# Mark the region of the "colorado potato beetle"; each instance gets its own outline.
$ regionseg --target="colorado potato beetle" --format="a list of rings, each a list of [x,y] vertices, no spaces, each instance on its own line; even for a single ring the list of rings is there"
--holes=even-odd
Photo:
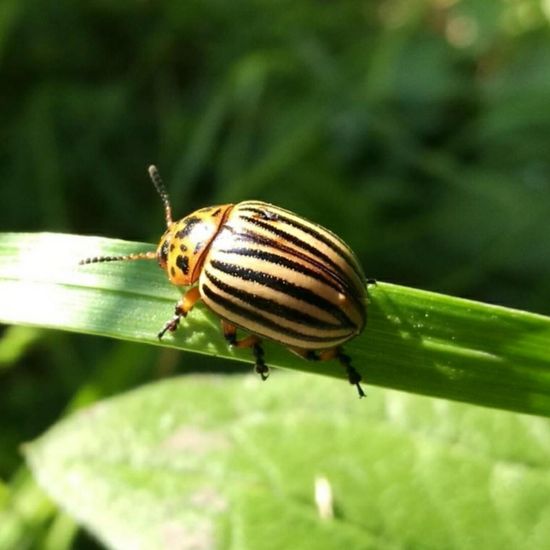
[[[230,346],[252,348],[257,373],[265,380],[268,373],[261,339],[277,341],[306,360],[322,360],[337,359],[345,368],[349,382],[356,386],[360,398],[365,395],[360,385],[361,377],[342,348],[343,344],[360,333],[366,324],[366,279],[354,253],[341,239],[330,231],[291,212],[265,202],[251,201],[202,208],[178,221],[173,221],[169,198],[156,166],[149,166],[149,175],[163,202],[167,229],[161,238],[156,252],[147,252],[122,256],[103,256],[84,259],[81,264],[101,262],[155,259],[175,286],[189,287],[175,306],[175,313],[158,334],[159,339],[178,328],[181,318],[186,316],[199,300],[221,318],[223,334]],[[250,333],[242,339],[237,338],[238,327]]]

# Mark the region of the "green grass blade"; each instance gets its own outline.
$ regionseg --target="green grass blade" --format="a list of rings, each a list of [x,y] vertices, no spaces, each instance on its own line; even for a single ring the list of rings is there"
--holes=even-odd
[[[538,315],[384,283],[370,289],[369,323],[365,332],[346,346],[367,386],[377,385],[488,406],[550,416],[550,318]],[[179,348],[196,352],[251,361],[249,350],[229,350],[220,334],[218,320],[203,307],[197,307],[175,335],[168,335],[160,344],[155,335],[170,316],[179,294],[153,262],[118,263],[78,266],[79,259],[102,254],[115,255],[153,249],[152,245],[99,238],[52,234],[2,234],[0,238],[0,322],[41,326]],[[341,368],[336,362],[312,363],[299,359],[277,345],[267,344],[266,355],[271,366],[296,369],[345,378]]]

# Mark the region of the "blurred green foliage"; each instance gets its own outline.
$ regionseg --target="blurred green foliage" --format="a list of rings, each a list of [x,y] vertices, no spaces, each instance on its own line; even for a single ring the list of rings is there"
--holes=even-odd
[[[2,0],[0,7],[0,186],[0,231],[60,231],[156,241],[163,229],[162,209],[146,176],[146,165],[157,162],[168,185],[177,217],[206,204],[256,198],[281,204],[339,232],[357,252],[369,277],[550,314],[550,251],[548,245],[550,210],[550,28],[550,2],[530,0],[488,2],[481,0],[290,1],[286,0],[89,1]],[[8,481],[19,468],[18,444],[39,434],[69,407],[90,401],[185,367],[186,357],[87,337],[18,329],[4,332],[0,352],[0,481],[0,506],[14,497],[17,485]],[[50,533],[72,533],[61,518]]]

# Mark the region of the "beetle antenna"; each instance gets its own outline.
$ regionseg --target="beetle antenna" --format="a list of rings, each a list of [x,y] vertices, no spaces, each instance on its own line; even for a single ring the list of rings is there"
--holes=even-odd
[[[157,257],[155,252],[152,251],[148,252],[143,252],[120,256],[106,256],[90,257],[79,261],[79,265],[83,265],[95,263],[123,261],[146,260],[155,260]]]
[[[161,177],[157,168],[155,165],[150,165],[148,169],[149,174],[152,181],[156,189],[160,196],[164,206],[165,212],[165,216],[167,227],[170,227],[172,224],[172,215],[170,202],[169,197]]]

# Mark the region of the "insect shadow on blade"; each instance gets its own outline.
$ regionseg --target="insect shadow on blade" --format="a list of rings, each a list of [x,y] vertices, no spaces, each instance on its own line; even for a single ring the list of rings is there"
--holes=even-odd
[[[265,380],[270,372],[264,358],[262,339],[276,341],[306,360],[321,361],[336,359],[343,365],[350,383],[356,386],[359,396],[366,396],[360,384],[362,378],[343,349],[343,344],[361,333],[366,324],[367,286],[375,281],[366,279],[353,251],[334,233],[285,209],[260,201],[247,201],[202,208],[177,221],[173,220],[169,197],[156,166],[149,166],[149,175],[163,202],[167,229],[161,238],[156,252],[146,252],[120,256],[103,256],[84,259],[80,264],[117,261],[156,260],[172,284],[188,288],[175,307],[175,313],[158,334],[159,339],[177,330],[181,319],[188,314],[199,300],[220,317],[224,337],[231,346],[252,349],[256,372]],[[244,329],[248,335],[238,339],[237,329]]]

